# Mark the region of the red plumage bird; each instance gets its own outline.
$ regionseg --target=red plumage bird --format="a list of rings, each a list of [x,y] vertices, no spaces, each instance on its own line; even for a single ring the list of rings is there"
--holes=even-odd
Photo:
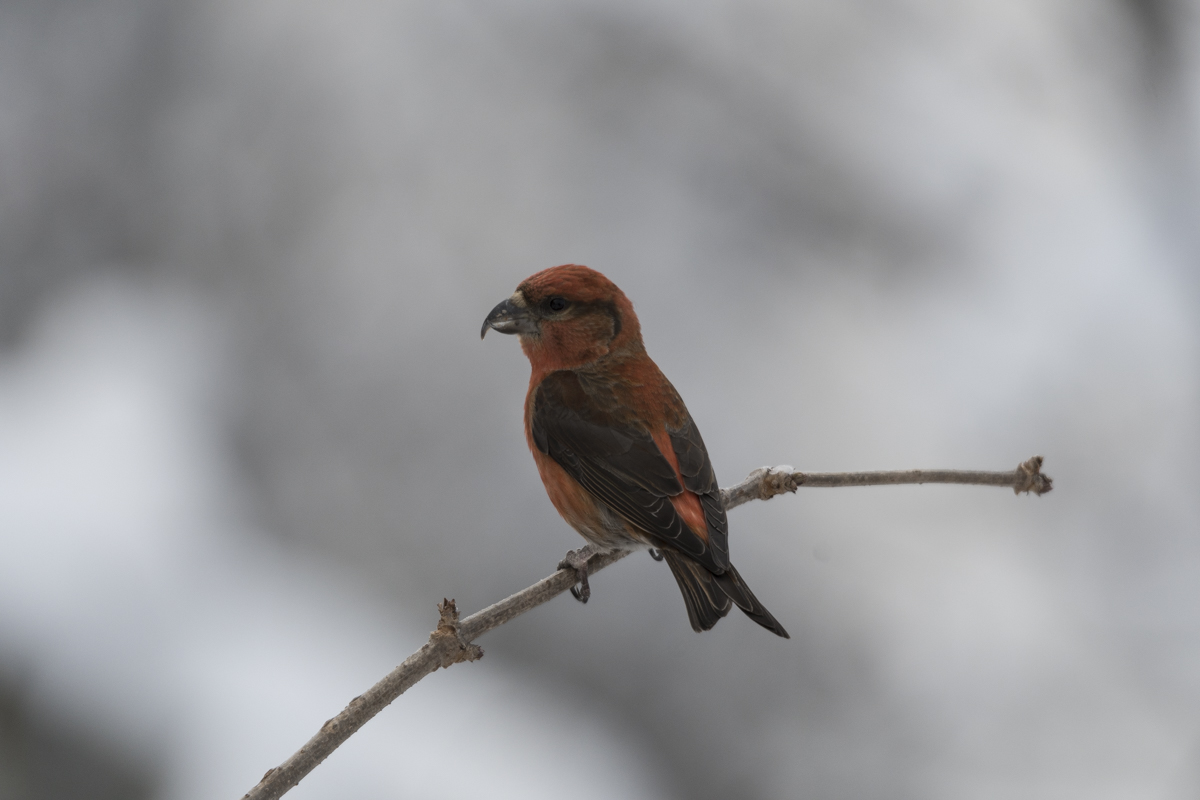
[[[580,265],[565,265],[541,271],[522,282],[511,297],[497,305],[484,321],[481,337],[490,329],[517,335],[533,369],[525,404],[525,435],[550,500],[563,517],[596,551],[650,549],[651,555],[666,561],[681,590],[694,631],[710,630],[735,604],[758,624],[787,639],[787,632],[753,594],[729,560],[727,517],[711,462],[699,432],[678,393],[646,353],[637,316],[625,294],[601,273]],[[563,565],[577,569],[581,590],[572,592],[585,603],[589,594],[585,551],[569,554]]]

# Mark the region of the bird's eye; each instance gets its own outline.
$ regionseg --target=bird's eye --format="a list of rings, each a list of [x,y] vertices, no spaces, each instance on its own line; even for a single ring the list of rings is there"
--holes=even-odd
[[[561,297],[556,296],[550,298],[547,302],[547,307],[553,312],[560,312],[566,309],[568,305],[568,301]]]

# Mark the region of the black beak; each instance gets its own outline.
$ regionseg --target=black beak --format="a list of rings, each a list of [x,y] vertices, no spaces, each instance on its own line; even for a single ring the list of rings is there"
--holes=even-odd
[[[537,332],[537,325],[529,313],[528,309],[509,298],[496,305],[486,318],[481,329],[481,339],[484,338],[489,328],[505,334],[528,334]]]

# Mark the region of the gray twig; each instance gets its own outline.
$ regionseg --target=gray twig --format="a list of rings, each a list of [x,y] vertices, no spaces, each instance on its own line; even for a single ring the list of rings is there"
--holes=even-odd
[[[428,642],[364,694],[353,699],[341,713],[327,721],[306,744],[281,765],[268,771],[257,785],[246,794],[242,800],[275,800],[291,789],[363,725],[426,675],[459,662],[479,660],[484,653],[472,640],[568,590],[578,580],[574,569],[561,569],[529,587],[461,620],[454,600],[445,600],[438,606],[440,619]],[[799,486],[826,487],[896,484],[947,483],[1013,487],[1015,493],[1030,492],[1040,495],[1051,490],[1051,479],[1041,473],[1042,456],[1035,456],[1009,472],[934,470],[844,473],[802,473],[789,467],[761,468],[752,472],[743,482],[721,491],[727,510],[756,499],[767,499],[785,492],[795,492]],[[595,554],[588,561],[589,574],[596,572],[626,556],[627,551]]]
[[[806,473],[793,470],[790,466],[769,468],[765,467],[755,470],[741,483],[722,490],[722,496],[727,510],[756,499],[768,499],[784,492],[795,492],[799,486],[820,487],[834,487],[929,483],[962,484],[1010,487],[1015,493],[1030,492],[1040,496],[1052,490],[1052,478],[1041,473],[1043,456],[1035,456],[1020,464],[1015,470],[1004,472],[982,471],[932,470],[880,471],[843,473]]]

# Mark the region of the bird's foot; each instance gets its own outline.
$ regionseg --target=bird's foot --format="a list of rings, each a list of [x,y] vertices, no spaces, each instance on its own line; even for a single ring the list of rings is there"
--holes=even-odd
[[[648,552],[651,558],[655,561],[660,562],[664,560],[664,556],[661,552],[654,548],[649,548]]]
[[[558,569],[571,569],[575,571],[579,585],[570,587],[571,594],[582,603],[587,603],[591,594],[588,576],[589,576],[588,559],[599,551],[591,545],[587,545],[581,549],[568,551],[564,559],[558,563]]]

